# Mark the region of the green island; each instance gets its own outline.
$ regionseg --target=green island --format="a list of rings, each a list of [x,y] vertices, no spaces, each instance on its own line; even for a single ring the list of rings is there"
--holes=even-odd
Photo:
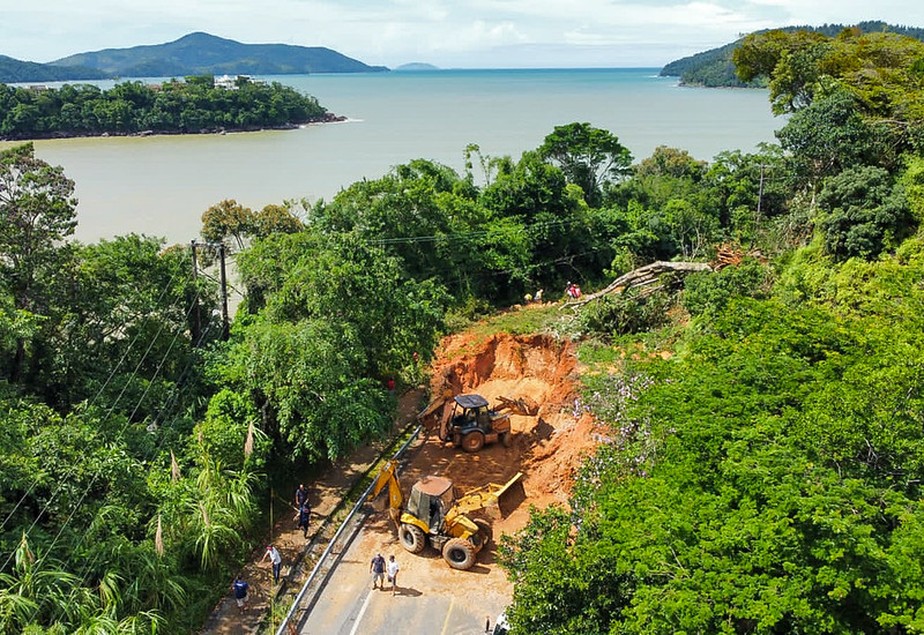
[[[521,158],[484,156],[473,144],[463,173],[421,158],[346,188],[329,201],[284,203],[253,211],[229,199],[203,211],[203,237],[235,256],[244,299],[225,334],[215,276],[192,276],[191,248],[133,234],[85,245],[71,239],[77,222],[74,183],[25,144],[0,152],[0,630],[33,635],[199,633],[204,619],[267,532],[270,503],[293,479],[391,430],[396,400],[387,380],[402,388],[421,384],[440,335],[472,325],[574,341],[582,363],[580,400],[563,406],[601,422],[600,447],[577,471],[567,503],[533,511],[524,530],[499,539],[498,559],[514,583],[510,635],[727,633],[772,635],[793,633],[889,635],[924,632],[924,42],[884,33],[837,36],[795,31],[751,36],[735,60],[744,78],[766,75],[772,108],[784,114],[776,143],[699,162],[682,149],[662,147],[637,161],[613,133],[579,121],[559,126]],[[589,296],[625,274],[658,260],[708,264],[711,270],[680,276],[667,272],[646,287],[622,287],[563,307],[565,282],[578,282]],[[553,302],[532,311],[512,307],[540,287]],[[200,266],[217,257],[214,248],[200,245]],[[202,128],[208,111],[204,105],[189,129]]]
[[[41,86],[17,87],[0,84],[0,140],[16,140],[109,135],[164,134],[184,134],[290,128],[309,123],[339,120],[313,98],[277,82],[267,84],[244,76],[217,82],[212,75],[186,77],[184,81],[174,79],[160,84],[145,84],[139,81],[122,82],[106,90],[90,84],[65,85],[58,89]]]

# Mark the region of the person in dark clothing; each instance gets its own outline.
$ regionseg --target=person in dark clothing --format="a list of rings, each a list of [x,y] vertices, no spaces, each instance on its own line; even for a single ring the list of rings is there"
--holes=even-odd
[[[298,518],[298,527],[303,530],[303,535],[306,540],[307,538],[311,511],[309,503],[306,498],[299,509]]]
[[[241,614],[245,611],[249,587],[248,583],[242,579],[241,575],[238,575],[232,585],[232,590],[238,607]]]
[[[308,500],[308,490],[304,484],[300,484],[296,490],[294,500],[295,508],[300,510],[302,504]]]
[[[370,571],[373,577],[373,589],[375,589],[378,583],[380,590],[384,590],[384,577],[386,565],[385,558],[378,552],[375,557],[371,560],[370,567]]]

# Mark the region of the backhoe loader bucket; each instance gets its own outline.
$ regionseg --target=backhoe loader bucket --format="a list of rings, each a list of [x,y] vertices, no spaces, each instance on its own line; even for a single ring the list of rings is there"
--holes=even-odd
[[[525,500],[526,496],[522,481],[522,473],[518,473],[506,483],[502,485],[491,483],[468,493],[456,501],[456,506],[461,513],[466,514],[481,511],[489,518],[496,521],[500,518],[505,518],[511,513]]]
[[[502,487],[497,493],[497,508],[501,518],[505,518],[515,511],[518,506],[526,499],[526,495],[522,478],[522,473],[518,472],[515,476]]]

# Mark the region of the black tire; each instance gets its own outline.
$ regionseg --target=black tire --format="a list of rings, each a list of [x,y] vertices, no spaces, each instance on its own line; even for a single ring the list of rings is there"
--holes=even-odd
[[[421,552],[425,548],[426,542],[426,538],[424,533],[419,527],[406,523],[402,523],[399,530],[399,539],[403,547],[408,551],[416,554]]]
[[[482,535],[484,542],[482,548],[486,547],[491,541],[493,534],[492,525],[487,521],[481,518],[477,518],[472,521],[479,527],[479,530]]]
[[[511,447],[512,443],[512,433],[508,431],[501,433],[500,438],[501,443],[505,447]]]
[[[460,538],[452,538],[443,546],[442,555],[450,567],[459,570],[468,570],[473,566],[476,560],[476,551],[473,545],[467,540]]]
[[[483,448],[485,440],[484,434],[479,431],[472,431],[464,436],[461,443],[463,450],[470,453],[474,453],[479,451]]]

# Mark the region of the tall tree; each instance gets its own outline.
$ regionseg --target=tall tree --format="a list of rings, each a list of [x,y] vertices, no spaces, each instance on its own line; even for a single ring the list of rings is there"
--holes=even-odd
[[[823,178],[836,174],[847,167],[859,164],[875,165],[880,154],[878,136],[860,113],[857,100],[846,91],[841,90],[815,100],[811,105],[793,114],[787,123],[777,134],[782,147],[791,153],[792,174],[811,191],[816,193]]]
[[[0,280],[14,297],[15,308],[34,313],[42,313],[52,287],[59,277],[70,252],[61,242],[73,234],[77,223],[73,181],[65,177],[63,169],[49,164],[35,156],[33,144],[29,143],[0,152]],[[19,337],[8,375],[14,381],[19,378],[25,359],[25,340]]]
[[[629,174],[632,158],[630,151],[620,143],[618,138],[608,131],[594,127],[587,123],[573,123],[554,127],[553,132],[546,136],[538,151],[543,157],[559,165],[570,182],[579,185],[583,190],[587,203],[592,206],[598,206],[602,199],[602,190],[605,183],[617,181]]]
[[[233,238],[238,249],[243,249],[247,237],[253,234],[255,229],[255,216],[252,210],[231,199],[226,199],[207,209],[202,215],[202,235],[207,241],[222,242],[228,238]]]

